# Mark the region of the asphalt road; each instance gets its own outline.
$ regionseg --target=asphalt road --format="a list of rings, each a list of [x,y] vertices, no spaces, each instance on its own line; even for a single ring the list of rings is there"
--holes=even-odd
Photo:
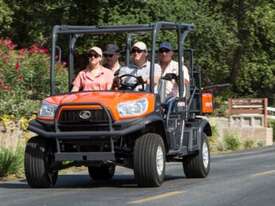
[[[206,179],[185,179],[181,163],[168,163],[166,173],[166,180],[162,186],[158,188],[137,188],[132,171],[119,167],[113,180],[106,182],[94,182],[88,177],[87,172],[79,174],[65,175],[59,177],[56,187],[51,189],[30,189],[25,181],[0,182],[0,206],[17,206],[21,205],[32,206],[89,206],[94,205],[98,206],[105,205],[158,205],[210,206],[275,206],[275,147],[269,147],[264,149],[241,153],[216,156],[212,158],[211,172]]]

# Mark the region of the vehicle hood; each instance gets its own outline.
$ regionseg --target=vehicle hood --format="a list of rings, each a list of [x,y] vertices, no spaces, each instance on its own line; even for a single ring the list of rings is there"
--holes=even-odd
[[[71,93],[62,95],[52,96],[45,99],[44,101],[48,101],[46,102],[57,105],[69,104],[80,105],[89,105],[89,103],[94,104],[98,103],[102,105],[111,111],[115,119],[120,119],[116,108],[118,104],[123,102],[132,101],[144,98],[147,98],[148,102],[148,107],[147,114],[154,111],[155,103],[155,95],[151,93],[139,92],[119,92],[117,91],[113,92],[109,92],[102,91],[98,92],[83,92]]]

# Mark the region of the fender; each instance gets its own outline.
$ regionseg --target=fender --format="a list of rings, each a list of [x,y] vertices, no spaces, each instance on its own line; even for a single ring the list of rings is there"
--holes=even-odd
[[[154,122],[161,122],[161,123],[164,129],[164,121],[162,117],[159,113],[155,112],[153,113],[152,113],[144,118],[144,124],[146,125],[150,124]]]
[[[202,137],[203,132],[204,133],[208,136],[212,136],[212,132],[211,127],[209,123],[206,119],[202,118],[198,119],[199,121],[199,126],[197,136],[198,141],[198,145],[200,145],[201,145],[203,135]],[[198,150],[200,150],[200,146],[198,148]]]
[[[212,132],[211,127],[209,123],[206,119],[200,118],[202,119],[198,119],[200,120],[199,126],[198,135],[201,136],[203,132],[208,136],[212,136]]]
[[[193,131],[191,135],[190,133],[189,139],[190,137],[188,148],[189,151],[195,151],[200,150],[201,141],[202,137],[203,132],[204,133],[208,136],[212,136],[212,132],[211,127],[207,119],[201,118],[197,118],[191,122],[187,122],[190,124],[191,124],[191,131]],[[197,145],[193,145],[193,143],[191,143],[194,138],[196,138]]]
[[[153,127],[157,133],[162,133],[161,135],[163,139],[167,152],[168,151],[170,147],[170,139],[168,134],[166,130],[165,123],[165,122],[162,117],[160,113],[158,112],[154,112],[145,117],[143,120],[145,126],[145,130],[147,128],[153,129],[151,128]],[[158,124],[160,127],[163,131],[162,131],[158,129]]]

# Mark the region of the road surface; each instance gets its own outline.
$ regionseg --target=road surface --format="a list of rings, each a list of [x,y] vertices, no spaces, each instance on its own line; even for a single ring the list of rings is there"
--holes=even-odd
[[[86,171],[79,174],[60,175],[56,187],[49,189],[30,189],[24,180],[20,181],[0,182],[0,206],[89,206],[93,205],[100,206],[110,205],[114,206],[119,205],[156,205],[160,206],[164,205],[205,206],[275,206],[275,147],[270,147],[259,150],[232,154],[213,156],[211,164],[211,172],[206,179],[189,179],[185,178],[181,163],[171,163],[167,164],[166,175],[166,180],[160,188],[137,188],[132,171],[118,166],[114,179],[108,182],[95,182],[90,179]]]

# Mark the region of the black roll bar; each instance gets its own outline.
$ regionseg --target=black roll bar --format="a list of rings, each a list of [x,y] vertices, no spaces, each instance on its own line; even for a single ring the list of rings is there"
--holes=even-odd
[[[57,39],[58,39],[58,34],[69,34],[70,36],[69,47],[70,51],[69,58],[69,88],[71,82],[73,78],[73,56],[74,48],[77,38],[79,34],[107,34],[129,32],[127,33],[136,32],[152,31],[152,47],[151,56],[153,60],[155,57],[155,53],[157,34],[159,30],[178,30],[179,35],[180,39],[178,40],[181,46],[184,42],[184,40],[188,32],[194,30],[194,24],[180,24],[169,22],[158,22],[156,23],[147,24],[131,25],[105,26],[85,26],[63,25],[54,25],[52,33],[52,42],[51,65],[50,71],[51,87],[51,95],[55,95],[56,91],[55,66],[55,61],[56,51],[55,51]],[[150,92],[154,92],[154,65],[152,62],[150,70],[150,82],[151,80],[150,88]],[[180,90],[180,95],[182,96],[183,89],[181,85]],[[179,57],[179,66],[182,66],[182,61]],[[180,71],[180,78],[183,79],[183,75]],[[182,46],[179,47],[182,48]]]

